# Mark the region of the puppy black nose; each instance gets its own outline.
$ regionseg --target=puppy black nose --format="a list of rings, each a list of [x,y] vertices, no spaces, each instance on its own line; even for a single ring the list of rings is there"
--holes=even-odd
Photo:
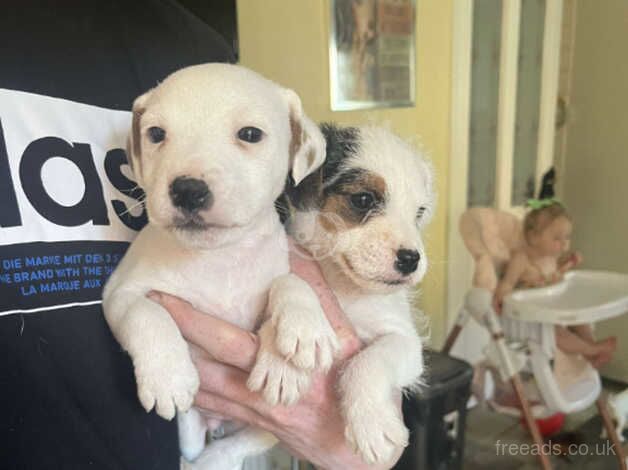
[[[209,208],[213,202],[213,196],[206,183],[201,180],[188,177],[178,177],[171,183],[169,192],[170,198],[174,206],[185,210],[191,212]]]
[[[395,269],[399,272],[404,275],[408,275],[416,271],[420,257],[419,253],[415,250],[401,249],[397,251],[397,258],[395,262]]]

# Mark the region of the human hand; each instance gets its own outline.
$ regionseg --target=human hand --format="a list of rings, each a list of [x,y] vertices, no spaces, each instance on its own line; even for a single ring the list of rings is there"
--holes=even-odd
[[[583,257],[581,253],[577,251],[573,251],[575,252],[572,252],[569,258],[569,260],[572,264],[571,269],[575,268],[583,262]]]
[[[389,463],[375,467],[367,466],[347,443],[344,435],[345,427],[339,408],[339,402],[336,392],[337,366],[333,367],[328,374],[316,374],[310,389],[296,405],[288,407],[268,405],[260,394],[252,392],[246,387],[247,376],[255,361],[258,344],[257,336],[235,326],[194,309],[190,304],[171,296],[153,293],[153,298],[168,310],[179,327],[183,335],[192,345],[193,357],[201,378],[200,390],[195,399],[195,405],[212,414],[223,416],[262,428],[274,434],[290,452],[308,460],[318,467],[331,470],[340,469],[367,469],[390,468],[399,458],[403,449],[399,448]],[[330,290],[326,285],[316,263],[297,256],[291,256],[292,269],[308,282],[320,298],[321,304],[337,334],[342,347],[339,359],[344,361],[359,350],[360,343]],[[399,392],[396,405],[400,409],[401,396]]]
[[[559,271],[563,274],[569,270],[574,268],[581,264],[583,260],[583,257],[580,252],[575,251],[568,254],[564,259],[562,263],[559,268]]]

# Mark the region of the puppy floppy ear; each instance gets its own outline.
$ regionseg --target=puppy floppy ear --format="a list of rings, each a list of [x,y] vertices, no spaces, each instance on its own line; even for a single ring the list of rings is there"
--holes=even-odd
[[[295,185],[297,185],[308,175],[312,173],[321,166],[325,159],[326,149],[326,142],[318,126],[303,113],[302,107],[300,99],[294,91],[285,88],[284,95],[288,105],[291,134],[291,139],[289,147],[291,169],[291,175]]]
[[[141,185],[142,172],[141,157],[141,136],[140,121],[141,117],[145,111],[145,104],[152,91],[152,89],[134,100],[132,111],[132,120],[131,131],[127,139],[127,145],[126,149],[127,161],[133,172],[137,180],[137,183]]]

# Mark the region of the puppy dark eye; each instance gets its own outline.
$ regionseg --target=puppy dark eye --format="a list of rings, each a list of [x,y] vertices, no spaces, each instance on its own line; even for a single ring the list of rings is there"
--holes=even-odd
[[[156,144],[161,142],[165,140],[166,135],[166,131],[165,130],[161,128],[156,126],[153,126],[148,129],[148,137],[151,142]]]
[[[420,220],[424,214],[426,210],[426,207],[422,206],[417,210],[417,212],[416,216],[417,220]]]
[[[263,135],[263,131],[258,128],[254,127],[243,127],[238,131],[237,135],[239,139],[245,142],[252,143],[256,143],[261,140]]]
[[[363,192],[359,193],[351,194],[350,199],[351,205],[355,208],[361,211],[365,211],[370,209],[374,207],[376,202],[373,194],[369,192]]]

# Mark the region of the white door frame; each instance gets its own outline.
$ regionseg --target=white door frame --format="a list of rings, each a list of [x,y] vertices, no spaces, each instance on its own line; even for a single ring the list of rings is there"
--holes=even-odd
[[[469,131],[471,76],[471,54],[473,34],[473,0],[454,0],[453,7],[452,93],[450,159],[449,165],[448,250],[447,324],[449,329],[454,322],[464,295],[470,286],[472,274],[472,260],[459,235],[458,222],[461,215],[467,208]],[[517,69],[521,0],[503,0],[500,67],[496,180],[496,207],[522,215],[525,208],[511,206],[511,195],[517,86]],[[553,161],[554,143],[554,125],[558,88],[563,0],[547,0],[545,9],[539,126],[536,177],[538,181]]]

